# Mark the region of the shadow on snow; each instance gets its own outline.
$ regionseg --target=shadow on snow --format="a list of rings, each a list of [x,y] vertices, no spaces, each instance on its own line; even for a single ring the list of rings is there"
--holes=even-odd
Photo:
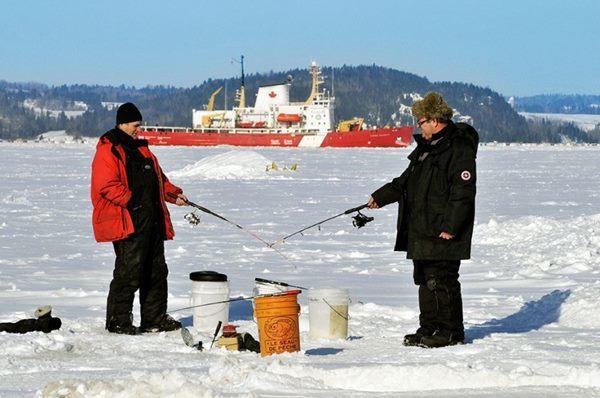
[[[305,351],[305,354],[309,356],[322,356],[335,355],[339,353],[344,351],[343,349],[326,347],[321,348],[311,349]]]
[[[571,290],[555,290],[536,300],[525,303],[518,312],[502,319],[492,319],[482,324],[471,327],[465,331],[466,342],[471,342],[475,340],[484,338],[495,333],[524,333],[541,328],[546,325],[556,322],[559,318],[561,306],[571,294]]]

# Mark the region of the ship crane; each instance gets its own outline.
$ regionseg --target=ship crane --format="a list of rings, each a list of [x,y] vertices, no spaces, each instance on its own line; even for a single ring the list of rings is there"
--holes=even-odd
[[[211,111],[214,109],[214,104],[216,95],[222,90],[222,87],[219,87],[218,89],[213,92],[210,96],[206,109],[206,110]]]
[[[211,113],[203,115],[201,119],[202,121],[202,126],[208,128],[214,127],[214,123],[217,121],[219,122],[219,126],[223,126],[225,116],[225,112],[217,112],[215,113]],[[213,92],[210,96],[208,103],[205,107],[207,111],[214,111],[214,104],[216,95],[223,89],[220,87]]]
[[[337,131],[344,132],[354,131],[358,131],[361,130],[364,122],[364,118],[352,118],[354,119],[344,120],[340,121],[337,126]]]

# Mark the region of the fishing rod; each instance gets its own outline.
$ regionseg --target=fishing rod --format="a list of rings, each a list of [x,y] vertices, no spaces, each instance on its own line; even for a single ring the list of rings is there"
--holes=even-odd
[[[349,209],[343,212],[311,225],[301,229],[278,240],[270,244],[270,248],[277,244],[284,243],[286,240],[311,228],[318,226],[341,216],[346,215],[356,212],[358,213],[353,218],[353,225],[357,228],[361,228],[369,222],[373,221],[374,217],[368,217],[359,211],[369,206],[366,204],[365,204]]]
[[[288,261],[289,261],[289,258],[275,248],[268,242],[259,236],[238,224],[212,211],[189,200],[181,198],[181,197],[173,193],[167,193],[171,198],[176,199],[181,199],[187,204],[201,211],[211,215],[220,219],[232,225],[245,232],[251,236],[275,251],[282,257]],[[194,225],[198,225],[200,221],[199,217],[193,213],[187,213],[184,217],[190,224]]]
[[[275,281],[256,277],[255,282],[271,284],[287,287],[292,287],[303,290],[308,290],[307,288],[295,285],[287,284],[289,283]]]
[[[168,311],[171,312],[176,312],[184,310],[202,307],[212,305],[229,303],[239,301],[251,300],[257,298],[281,296],[293,295],[300,294],[302,290],[290,290],[287,291],[269,294],[263,294],[245,297],[239,297],[220,301],[207,303],[191,306],[181,308]]]

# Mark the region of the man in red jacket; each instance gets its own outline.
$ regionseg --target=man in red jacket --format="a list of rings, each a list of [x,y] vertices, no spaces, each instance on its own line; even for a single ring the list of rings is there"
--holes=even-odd
[[[106,328],[111,333],[136,334],[137,330],[133,325],[132,309],[135,293],[138,289],[141,312],[140,331],[145,332],[178,330],[182,325],[167,314],[167,279],[168,271],[164,254],[164,240],[173,238],[174,232],[166,202],[182,206],[187,204],[187,199],[180,188],[171,183],[162,171],[157,159],[148,147],[147,140],[135,139],[141,127],[142,115],[133,103],[126,103],[117,108],[116,127],[100,137],[92,164],[91,198],[93,205],[93,226],[95,238],[98,242],[112,242],[116,255],[115,267],[107,301]]]

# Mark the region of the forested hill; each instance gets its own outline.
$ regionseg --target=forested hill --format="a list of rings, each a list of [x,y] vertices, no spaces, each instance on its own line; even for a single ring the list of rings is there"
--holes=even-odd
[[[221,108],[226,104],[229,109],[234,105],[235,90],[239,88],[239,78],[211,79],[191,88],[152,86],[143,88],[79,85],[48,86],[34,83],[11,83],[0,81],[0,139],[31,138],[49,130],[64,130],[76,136],[97,136],[114,126],[116,104],[130,101],[135,102],[143,112],[145,122],[152,125],[191,126],[191,109],[202,109],[215,89],[224,87],[216,98],[215,108]],[[414,124],[410,111],[411,104],[429,91],[439,91],[456,111],[456,120],[464,120],[474,125],[480,133],[482,142],[560,142],[565,136],[572,140],[586,141],[590,138],[582,131],[572,126],[550,129],[530,124],[513,109],[500,94],[490,89],[464,83],[432,82],[423,77],[388,68],[373,65],[369,66],[346,66],[322,69],[327,82],[323,85],[336,96],[336,120],[363,117],[368,125],[391,125]],[[293,77],[291,100],[298,101],[306,99],[310,91],[310,76],[307,69],[297,69],[288,71],[246,75],[246,101],[252,106],[258,86],[284,82],[288,75]]]

